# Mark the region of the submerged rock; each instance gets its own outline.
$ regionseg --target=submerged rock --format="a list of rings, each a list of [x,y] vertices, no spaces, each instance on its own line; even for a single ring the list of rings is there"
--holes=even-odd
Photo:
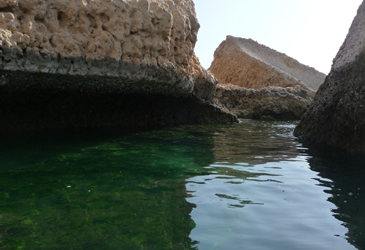
[[[64,127],[103,126],[127,126],[168,125],[202,123],[220,123],[235,122],[235,117],[221,110],[213,104],[216,82],[213,76],[202,67],[193,52],[199,27],[194,8],[194,3],[190,0],[139,0],[90,1],[78,0],[29,0],[11,1],[0,0],[0,130]]]
[[[342,148],[354,153],[365,153],[365,2],[363,2],[360,7],[347,36],[343,44],[333,62],[332,68],[323,85],[320,87],[310,108],[303,117],[295,130],[294,135],[307,140],[322,143],[332,146]]]
[[[222,103],[230,111],[241,118],[268,119],[300,119],[308,108],[316,91],[325,78],[325,75],[312,68],[301,64],[296,60],[249,39],[237,38],[228,35],[226,40],[222,42],[215,52],[214,57],[214,61],[209,69],[219,81],[220,86],[217,90],[216,99]]]

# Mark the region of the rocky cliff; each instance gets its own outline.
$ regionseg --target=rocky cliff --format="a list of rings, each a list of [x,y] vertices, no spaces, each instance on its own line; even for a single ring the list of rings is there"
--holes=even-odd
[[[231,122],[236,119],[213,105],[216,81],[201,65],[193,52],[199,27],[192,0],[116,0],[110,1],[92,0],[0,0],[0,130],[50,127],[130,125],[163,125],[187,123],[210,123]]]
[[[304,139],[342,148],[355,153],[365,153],[365,2],[363,2],[360,7],[347,36],[343,44],[333,62],[332,68],[324,83],[317,92],[313,103],[300,122],[295,130],[294,134]]]
[[[227,36],[226,40],[221,43],[214,53],[214,60],[209,69],[214,75],[219,80],[220,84],[233,84],[241,87],[257,89],[273,86],[276,87],[294,87],[298,85],[305,89],[316,91],[323,82],[325,78],[325,74],[321,73],[310,67],[303,65],[296,60],[256,42],[250,39],[246,39]]]

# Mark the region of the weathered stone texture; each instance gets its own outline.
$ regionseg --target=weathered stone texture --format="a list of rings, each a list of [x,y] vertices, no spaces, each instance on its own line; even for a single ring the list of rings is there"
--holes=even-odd
[[[273,86],[276,87],[294,87],[298,85],[309,91],[316,91],[323,82],[325,78],[324,74],[319,72],[314,69],[299,63],[298,61],[258,43],[250,39],[246,39],[227,36],[226,40],[222,42],[215,52],[214,57],[214,61],[209,69],[218,80],[220,84],[233,84],[241,87],[257,89]]]
[[[219,81],[219,87],[217,88],[216,99],[218,101],[231,112],[241,118],[286,120],[284,119],[300,119],[307,109],[312,101],[318,86],[323,82],[325,75],[312,68],[301,64],[297,61],[283,54],[273,50],[252,40],[237,38],[228,35],[226,40],[222,42],[215,52],[214,58],[210,70]]]
[[[162,67],[180,67],[187,70],[192,58],[194,46],[196,42],[199,25],[195,16],[194,5],[191,0],[159,0],[155,1],[149,0],[132,1],[122,0],[107,1],[75,0],[0,0],[0,44],[5,50],[10,49],[14,50],[13,54],[4,53],[6,57],[3,68],[9,70],[25,69],[29,71],[36,71],[36,67],[42,72],[76,74],[96,74],[93,70],[75,61],[73,65],[66,65],[62,68],[56,67],[57,60],[52,64],[49,60],[56,59],[61,60],[65,58],[81,58],[91,65],[94,60],[107,60],[130,62],[136,65],[152,65]],[[31,60],[21,61],[17,60],[10,64],[6,61],[13,58],[17,59],[25,53],[30,53],[35,57]],[[119,74],[109,69],[108,74]],[[36,57],[41,60],[35,61]]]
[[[294,134],[302,139],[326,144],[332,146],[342,148],[355,153],[365,153],[365,50],[365,2],[363,2],[360,7],[351,27],[344,43],[336,56],[330,73],[316,95],[313,103],[300,122],[295,130]]]
[[[214,112],[213,101],[216,82],[213,76],[202,67],[194,53],[194,48],[199,27],[192,0],[20,0],[0,0],[0,109],[6,109],[9,117],[0,117],[3,123],[12,119],[10,114],[20,110],[24,103],[35,108],[32,112],[38,109],[33,101],[41,97],[36,93],[46,89],[46,93],[60,92],[65,98],[65,104],[58,100],[60,105],[72,106],[78,102],[90,93],[95,98],[95,102],[104,102],[105,93],[118,94],[112,98],[125,105],[120,99],[124,98],[132,102],[128,106],[132,109],[142,103],[133,105],[134,99],[143,103],[142,95],[148,104],[152,103],[146,99],[156,100],[156,96],[167,101],[165,112],[179,112],[179,105],[168,105],[172,97],[183,99],[196,100],[190,102],[190,107],[195,113],[194,105],[211,105]],[[38,103],[43,115],[56,115],[58,108],[43,94]],[[114,123],[122,126],[123,122],[133,125],[126,113],[123,118]],[[80,109],[79,120],[85,121],[75,122],[80,127],[88,123]],[[176,123],[163,117],[164,111],[160,110],[160,123]],[[67,89],[73,99],[68,100],[62,89]],[[135,122],[141,123],[154,115],[146,113],[146,117]],[[113,125],[111,121],[100,122],[100,125]],[[182,123],[190,123],[189,118],[178,120]],[[20,101],[19,96],[22,96],[28,100]],[[67,112],[62,111],[62,116],[67,116]],[[133,113],[133,117],[144,116]],[[195,122],[200,121],[197,113]],[[65,108],[69,112],[73,113],[71,108]],[[97,125],[97,118],[91,122]],[[116,114],[119,107],[114,105]],[[18,75],[11,72],[24,72]],[[17,107],[10,113],[11,107]],[[41,127],[47,127],[46,121]],[[24,128],[28,121],[24,120]],[[27,80],[20,80],[20,76]],[[142,112],[142,108],[135,111]],[[39,115],[41,120],[47,121]],[[66,122],[60,124],[67,126]],[[6,127],[11,127],[9,122]],[[98,112],[104,112],[100,108]]]
[[[308,92],[299,87],[294,88],[290,87],[286,88],[276,87],[264,88],[256,90],[239,87],[235,85],[229,84],[227,85],[217,85],[216,99],[226,107],[231,112],[239,118],[250,119],[277,120],[299,120],[306,111],[313,100],[313,98],[308,93]]]

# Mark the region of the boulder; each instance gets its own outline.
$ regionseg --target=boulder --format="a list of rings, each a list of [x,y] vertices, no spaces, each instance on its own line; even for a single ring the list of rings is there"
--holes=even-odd
[[[220,84],[233,84],[241,87],[257,89],[268,87],[292,87],[299,86],[309,91],[316,91],[323,82],[326,76],[325,74],[319,72],[313,68],[303,65],[296,60],[265,46],[258,43],[250,39],[238,38],[231,36],[227,36],[226,40],[221,43],[214,53],[214,60],[209,69],[218,80]]]
[[[67,127],[102,126],[140,126],[235,122],[235,117],[219,109],[213,102],[216,83],[214,77],[201,66],[194,52],[199,27],[192,0],[117,0],[111,1],[91,0],[0,0],[0,130]]]
[[[306,141],[311,141],[324,144],[335,147],[341,148],[354,153],[365,154],[365,1],[360,6],[357,15],[354,20],[347,36],[342,46],[334,59],[331,71],[324,83],[318,91],[311,106],[305,114],[296,128],[294,134]]]
[[[214,57],[214,61],[209,69],[218,80],[220,85],[217,89],[216,100],[220,102],[231,112],[241,118],[288,120],[299,120],[308,108],[313,99],[315,92],[325,79],[325,75],[310,67],[301,64],[297,61],[285,55],[258,43],[250,39],[246,39],[227,36],[226,40],[222,42],[215,52]]]

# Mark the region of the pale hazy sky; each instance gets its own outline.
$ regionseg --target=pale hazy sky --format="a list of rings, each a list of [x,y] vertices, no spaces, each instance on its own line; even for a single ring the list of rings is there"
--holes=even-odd
[[[201,63],[205,68],[209,68],[216,48],[229,35],[245,38],[249,38],[296,59],[300,62],[315,68],[324,73],[329,73],[333,60],[345,38],[362,0],[223,0],[194,0],[198,19],[201,26],[198,35],[198,40],[195,51]]]

